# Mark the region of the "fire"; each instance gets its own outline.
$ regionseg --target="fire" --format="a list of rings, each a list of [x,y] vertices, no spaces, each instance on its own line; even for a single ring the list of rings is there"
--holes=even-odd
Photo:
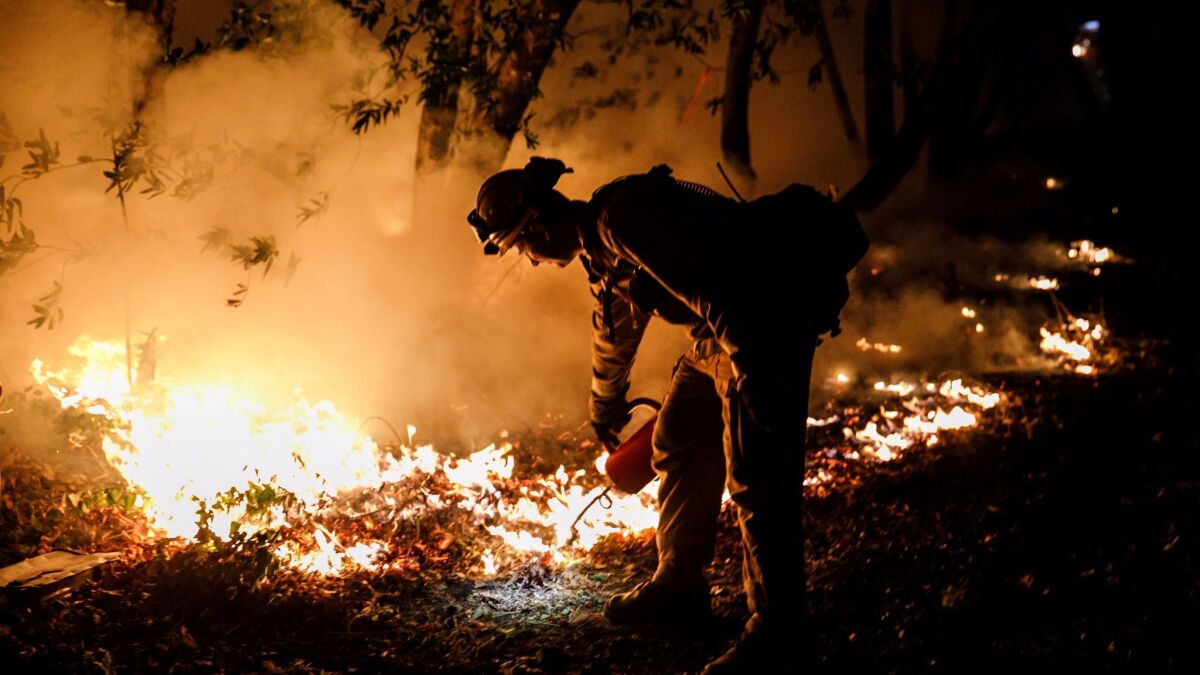
[[[84,338],[70,348],[69,353],[85,360],[80,370],[49,370],[38,360],[31,367],[36,380],[52,389],[64,408],[76,407],[108,418],[114,425],[101,446],[110,464],[147,496],[145,511],[157,527],[173,538],[194,535],[197,502],[212,504],[227,490],[265,482],[294,494],[301,506],[314,507],[322,497],[363,484],[368,476],[381,476],[375,443],[357,433],[328,400],[312,403],[302,397],[283,410],[272,411],[228,386],[193,386],[155,387],[150,391],[133,392],[126,377],[123,346]],[[233,522],[257,521],[259,527],[277,526],[284,515],[278,512],[248,518],[244,511],[233,510],[212,525],[215,532],[227,532]]]
[[[979,423],[981,413],[1001,404],[1001,395],[978,386],[967,386],[960,377],[939,383],[892,382],[876,381],[872,388],[875,392],[899,399],[899,408],[885,402],[876,414],[859,420],[860,427],[847,426],[842,429],[844,437],[860,449],[845,453],[849,459],[857,459],[859,450],[879,461],[891,461],[900,457],[904,451],[920,445],[931,446],[939,443],[939,432],[974,427]]]
[[[449,496],[430,494],[420,507],[406,507],[401,516],[443,506],[443,497],[471,513],[474,519],[515,553],[552,553],[557,561],[568,561],[573,519],[602,488],[587,489],[579,483],[585,471],[570,473],[561,467],[554,476],[543,479],[517,499],[505,499],[505,482],[512,482],[515,466],[511,444],[491,445],[463,459],[445,457],[429,446],[410,447],[416,429],[408,427],[408,443],[385,452],[329,401],[312,402],[302,397],[274,409],[232,386],[184,384],[163,381],[131,387],[123,345],[81,338],[68,351],[78,364],[54,370],[38,359],[30,367],[36,380],[50,389],[63,406],[106,418],[109,425],[101,446],[109,462],[143,496],[138,503],[160,536],[195,539],[197,507],[210,507],[209,531],[221,538],[291,525],[297,513],[320,514],[340,507],[338,497],[372,490],[435,474],[450,484]],[[303,547],[290,540],[274,549],[280,558],[297,569],[330,575],[352,567],[375,568],[388,548],[383,541],[342,541],[336,533],[316,524],[311,546]],[[658,519],[650,489],[639,495],[613,497],[611,509],[595,510],[579,522],[575,546],[589,548],[607,534],[637,532],[653,527]],[[288,500],[266,501],[266,508],[250,508],[229,497],[244,491]],[[480,558],[484,571],[496,571],[501,555],[488,549]],[[376,496],[387,506],[396,507],[394,498]]]
[[[855,344],[857,348],[863,351],[870,351],[872,350],[884,353],[896,354],[902,352],[902,347],[899,345],[883,343],[874,343],[870,342],[864,337],[858,340]]]
[[[478,552],[477,570],[493,576],[506,564],[532,555],[567,565],[608,535],[641,533],[656,526],[655,481],[637,495],[603,494],[602,481],[588,469],[569,471],[561,465],[553,475],[520,480],[512,445],[502,441],[460,458],[444,456],[429,445],[414,445],[415,428],[394,447],[382,448],[326,400],[312,402],[296,393],[290,403],[273,407],[230,385],[159,381],[131,386],[123,345],[81,338],[69,351],[76,363],[54,370],[38,359],[30,367],[36,379],[51,390],[63,406],[103,417],[109,428],[101,442],[108,461],[141,496],[138,503],[159,536],[194,540],[198,535],[197,509],[210,513],[206,531],[221,539],[286,527],[299,534],[272,545],[274,554],[292,568],[320,575],[355,569],[381,569],[389,564],[389,543],[339,532],[324,521],[381,511],[394,518],[412,518],[435,509],[455,507],[464,510],[479,531],[495,537],[495,545]],[[1002,395],[956,378],[940,382],[873,382],[872,391],[883,400],[875,414],[862,415],[852,410],[809,421],[810,428],[843,432],[836,452],[852,459],[894,460],[913,447],[937,445],[943,432],[976,426],[984,413],[1000,404]],[[1097,324],[1075,319],[1070,328],[1099,337],[1104,330]],[[806,486],[818,485],[833,479],[821,470],[806,477]],[[837,371],[833,386],[852,387],[850,375]],[[396,495],[421,490],[422,499],[406,500]],[[253,493],[258,502],[235,499]],[[595,500],[604,508],[591,508],[577,518]],[[422,485],[438,485],[437,491],[422,490]]]
[[[1063,360],[1066,367],[1076,373],[1090,375],[1097,371],[1093,363],[1099,356],[1099,351],[1107,336],[1107,330],[1100,321],[1076,317],[1069,317],[1062,325],[1049,327],[1044,326],[1039,329],[1041,337],[1040,348],[1045,353]]]
[[[1029,285],[1033,288],[1039,290],[1056,290],[1060,287],[1058,279],[1042,276],[1029,279]]]
[[[1070,242],[1066,254],[1069,259],[1087,264],[1101,265],[1106,263],[1117,262],[1120,258],[1108,247],[1099,247],[1093,241],[1084,239]],[[1116,206],[1112,213],[1116,216]]]

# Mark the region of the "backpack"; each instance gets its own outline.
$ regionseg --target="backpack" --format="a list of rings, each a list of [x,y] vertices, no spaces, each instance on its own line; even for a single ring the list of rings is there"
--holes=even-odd
[[[782,251],[795,263],[787,266],[790,274],[800,276],[802,303],[818,335],[828,333],[833,337],[841,333],[839,316],[849,299],[848,273],[865,257],[869,244],[866,234],[855,212],[848,206],[835,202],[828,196],[807,185],[792,184],[780,192],[756,199],[747,204],[753,221],[771,229],[776,236],[771,238],[783,244]]]

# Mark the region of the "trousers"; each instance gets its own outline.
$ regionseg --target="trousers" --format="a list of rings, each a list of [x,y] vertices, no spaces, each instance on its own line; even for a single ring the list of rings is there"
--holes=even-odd
[[[769,396],[776,409],[787,411],[785,422],[768,429],[757,422],[727,354],[711,340],[698,341],[677,363],[653,436],[653,467],[661,479],[659,494],[659,523],[656,535],[659,559],[655,578],[674,583],[704,582],[704,571],[714,555],[718,518],[725,488],[736,508],[743,549],[743,581],[751,614],[749,628],[779,627],[803,621],[806,609],[802,501],[808,393],[816,339],[800,342],[790,354],[779,354],[765,390],[757,390],[754,397]]]

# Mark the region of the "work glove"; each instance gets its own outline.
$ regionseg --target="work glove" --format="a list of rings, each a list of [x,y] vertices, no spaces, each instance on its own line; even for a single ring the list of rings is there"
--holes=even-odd
[[[603,449],[610,453],[614,451],[620,443],[618,435],[623,428],[629,423],[631,416],[628,411],[628,406],[624,403],[621,408],[624,412],[614,419],[599,421],[593,420],[592,427],[598,442]]]

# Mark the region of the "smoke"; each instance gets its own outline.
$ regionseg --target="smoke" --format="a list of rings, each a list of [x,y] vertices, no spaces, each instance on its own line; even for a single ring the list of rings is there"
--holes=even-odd
[[[419,108],[415,101],[396,118],[360,137],[332,109],[374,85],[364,76],[385,64],[376,40],[330,3],[312,2],[288,18],[281,39],[246,50],[215,52],[145,80],[158,49],[152,28],[121,10],[81,0],[4,0],[5,39],[0,46],[0,106],[20,140],[36,138],[40,129],[61,147],[63,165],[81,156],[111,158],[114,139],[101,122],[110,121],[115,135],[134,121],[134,100],[151,92],[139,119],[167,165],[164,195],[128,194],[125,214],[98,162],[58,170],[20,186],[26,221],[44,247],[0,277],[0,379],[10,391],[22,385],[35,355],[54,364],[79,335],[124,340],[127,322],[135,344],[152,330],[166,337],[157,373],[176,380],[241,384],[269,395],[330,399],[352,417],[383,416],[397,425],[413,421],[431,437],[477,446],[501,428],[533,425],[546,413],[583,420],[588,388],[591,301],[581,267],[532,270],[523,260],[484,258],[463,219],[473,205],[479,177],[448,171],[417,184],[413,171]],[[521,166],[532,153],[562,158],[575,169],[559,187],[578,200],[613,178],[669,162],[680,176],[729,192],[718,177],[719,121],[703,104],[721,93],[719,71],[667,47],[650,47],[608,66],[596,43],[581,39],[546,70],[532,128],[541,142],[535,151],[516,140],[505,166]],[[804,74],[817,57],[811,43],[775,55],[784,83],[754,87],[751,107],[757,184],[737,186],[747,195],[774,192],[792,182],[850,185],[863,166],[847,152],[826,88],[807,88]],[[965,330],[958,305],[912,269],[889,293],[859,296],[847,310],[846,335],[819,350],[820,368],[867,364],[876,356],[853,349],[857,337],[902,343],[907,366],[965,367],[1001,360],[995,355],[1027,351],[1015,308],[998,347],[981,348]],[[662,395],[672,364],[687,345],[682,329],[656,324],[651,327],[634,371],[634,394]],[[231,263],[227,247],[201,254],[202,236],[224,230],[230,243],[247,244],[254,237],[273,237],[281,253],[268,274]],[[28,327],[34,305],[61,280],[63,319],[52,331]],[[572,30],[621,25],[624,7],[589,5]],[[909,239],[903,250],[877,245],[876,255],[905,266],[922,239]],[[19,173],[23,153],[9,152],[0,177]],[[594,78],[579,75],[589,61],[603,63]]]

